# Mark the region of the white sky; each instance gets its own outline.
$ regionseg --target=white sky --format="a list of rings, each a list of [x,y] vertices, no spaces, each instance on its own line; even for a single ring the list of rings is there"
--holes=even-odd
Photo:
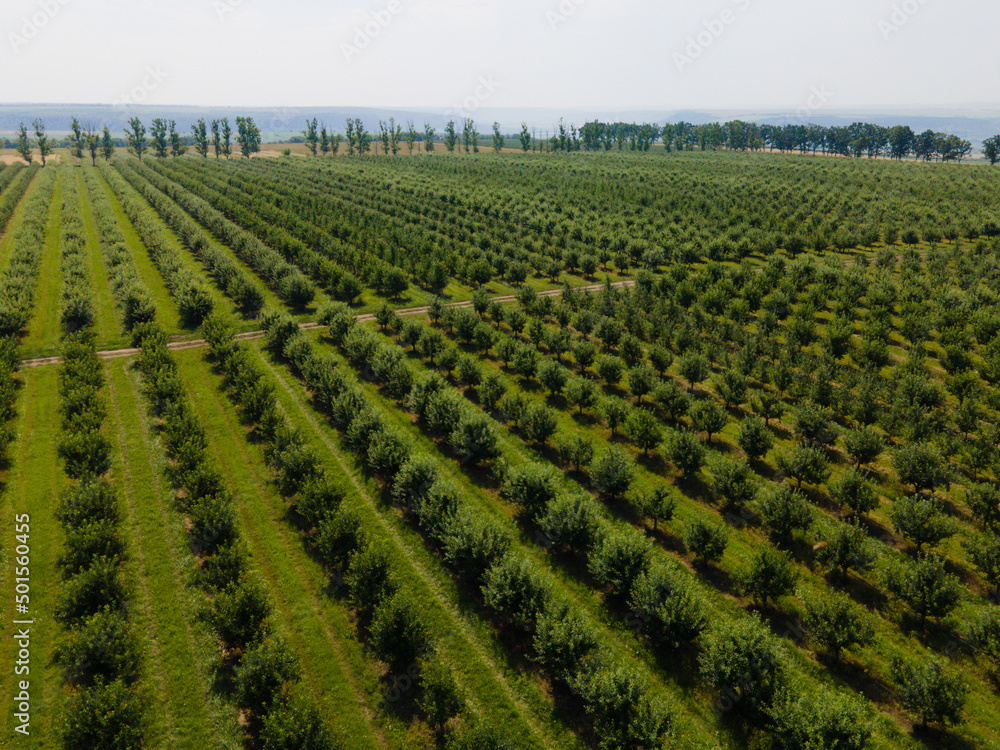
[[[0,102],[115,103],[124,93],[147,84],[144,103],[163,105],[445,107],[478,94],[489,107],[772,108],[797,109],[808,105],[812,90],[825,91],[821,107],[937,106],[1000,102],[1000,46],[996,39],[1000,10],[997,0],[463,0],[4,0],[0,9]],[[377,33],[360,49],[366,24]],[[480,78],[493,81],[492,91],[479,85]],[[344,48],[357,42],[356,54]]]

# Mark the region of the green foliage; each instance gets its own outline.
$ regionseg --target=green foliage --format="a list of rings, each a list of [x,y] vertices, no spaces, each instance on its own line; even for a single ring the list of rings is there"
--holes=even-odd
[[[593,484],[598,493],[612,500],[622,497],[627,494],[633,482],[635,473],[635,465],[633,460],[624,449],[616,445],[612,445],[603,451],[592,464],[591,475]]]
[[[868,646],[874,640],[874,621],[872,616],[862,608],[852,602],[848,596],[835,592],[824,592],[806,596],[804,622],[811,642],[831,655],[838,660],[843,649]]]
[[[762,418],[748,418],[743,421],[737,437],[737,444],[750,459],[761,459],[773,446],[775,439]]]
[[[485,604],[499,614],[508,618],[513,622],[526,629],[532,624],[551,598],[550,588],[541,576],[535,564],[522,555],[509,554],[499,560],[487,570],[482,590]]]
[[[919,550],[925,545],[936,546],[957,532],[957,524],[944,513],[938,501],[933,498],[915,495],[896,499],[889,511],[889,515],[897,532],[914,542]]]
[[[509,469],[505,475],[501,493],[506,500],[516,506],[529,518],[533,520],[537,519],[545,513],[548,506],[556,499],[558,492],[558,481],[556,471],[549,466],[538,464],[523,464]]]
[[[962,589],[958,579],[953,575],[947,573],[944,560],[936,555],[922,554],[914,563],[906,565],[902,564],[887,568],[883,577],[883,584],[887,591],[905,602],[916,613],[922,618],[930,617],[941,618],[947,615],[957,606]]]
[[[856,515],[863,515],[876,509],[879,504],[879,499],[872,484],[857,469],[853,468],[843,474],[837,482],[830,486],[831,495],[842,506],[849,508]]]
[[[965,541],[963,545],[967,552],[971,561],[979,570],[984,579],[995,587],[1000,587],[1000,535],[993,532],[987,532],[973,536]]]
[[[684,535],[684,545],[692,555],[706,562],[716,562],[721,559],[728,542],[729,532],[724,524],[712,524],[697,517],[686,525]]]
[[[796,488],[800,489],[803,482],[816,485],[824,483],[829,475],[829,464],[822,450],[813,447],[797,446],[788,451],[777,453],[776,460],[778,470],[788,477],[796,480]]]
[[[109,683],[102,683],[77,691],[71,696],[61,719],[60,733],[63,747],[67,750],[139,750],[145,746],[144,700],[142,693],[121,680],[116,680]]]
[[[898,449],[892,456],[892,462],[901,484],[911,484],[917,492],[924,490],[932,490],[947,479],[947,470],[940,452],[932,446],[925,444],[915,444]]]
[[[709,484],[713,494],[726,508],[740,508],[752,501],[755,496],[757,489],[756,477],[744,461],[734,460],[718,457],[713,460],[710,467],[711,471],[711,476]]]
[[[688,645],[698,637],[707,627],[707,619],[702,602],[689,581],[661,566],[653,566],[641,574],[632,586],[629,602],[632,621],[657,647],[676,650]]]
[[[788,690],[770,711],[775,732],[785,750],[866,750],[871,747],[871,742],[875,729],[871,710],[860,698],[822,686],[815,693],[803,694],[799,691]]]
[[[553,676],[565,681],[570,680],[582,661],[597,648],[597,637],[593,627],[576,612],[571,609],[567,601],[551,599],[540,613],[536,621],[533,642],[535,657],[539,664]]]
[[[703,637],[703,648],[699,657],[700,672],[708,683],[724,693],[723,701],[724,707],[754,717],[764,716],[787,686],[789,678],[785,655],[770,631],[755,617],[746,617],[717,625]]]
[[[267,636],[270,630],[268,622],[272,609],[263,585],[254,579],[244,579],[218,593],[215,598],[213,610],[209,612],[207,619],[226,649],[244,649],[256,643]]]
[[[300,698],[283,701],[275,705],[263,720],[259,735],[262,750],[343,750],[343,744],[336,740],[324,721],[320,709],[311,700]]]
[[[684,430],[675,430],[670,432],[666,441],[666,456],[670,462],[674,464],[685,478],[693,477],[704,464],[706,452],[704,447],[695,434]]]
[[[729,423],[729,416],[716,402],[710,399],[704,399],[695,403],[690,410],[690,417],[695,430],[706,432],[708,442],[711,443],[712,435],[721,431]]]
[[[379,655],[394,669],[405,669],[427,651],[431,644],[431,638],[419,606],[408,593],[399,591],[383,602],[375,611],[369,628],[372,649]]]
[[[671,721],[666,709],[656,700],[648,695],[648,688],[635,672],[623,666],[596,664],[578,674],[573,682],[574,688],[579,692],[593,721],[601,750],[630,750],[635,747],[650,750],[662,746],[662,739],[670,731]]]
[[[418,702],[428,722],[440,736],[449,720],[462,712],[465,702],[462,692],[455,679],[453,669],[438,656],[434,655],[420,660],[420,680],[421,692]]]
[[[910,661],[896,660],[892,666],[893,679],[900,693],[900,702],[903,708],[919,717],[922,725],[937,723],[942,725],[959,724],[962,719],[969,686],[964,676],[949,669],[944,659],[927,658],[921,661]]]
[[[768,600],[776,600],[781,596],[787,595],[793,591],[798,578],[798,570],[790,557],[768,546],[764,548],[753,557],[749,564],[739,575],[740,584],[745,594],[754,599],[759,605],[764,606]]]
[[[649,568],[652,550],[650,541],[634,531],[622,532],[609,530],[590,554],[588,565],[590,571],[596,580],[605,585],[611,586],[619,595],[627,596],[638,578]]]
[[[631,442],[644,451],[644,454],[648,456],[650,450],[655,448],[661,443],[663,434],[659,420],[650,412],[644,409],[633,409],[625,422],[625,432]]]
[[[759,494],[756,505],[757,510],[763,522],[770,532],[778,541],[789,542],[795,531],[806,531],[813,523],[813,512],[803,495],[786,484],[782,484],[773,487]]]
[[[300,680],[302,672],[298,659],[285,641],[277,638],[267,638],[256,643],[245,652],[235,673],[234,695],[237,705],[246,710],[253,716],[264,717],[276,703],[281,702],[285,697],[288,684]]]
[[[861,572],[868,570],[876,560],[877,554],[873,544],[861,526],[848,523],[837,528],[832,535],[819,550],[819,559],[825,565],[839,569],[842,578],[846,578],[851,569]]]

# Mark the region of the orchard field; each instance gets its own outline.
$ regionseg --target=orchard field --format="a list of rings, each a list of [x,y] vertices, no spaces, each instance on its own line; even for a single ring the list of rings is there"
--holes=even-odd
[[[738,152],[649,152],[241,158],[74,158],[68,153],[44,166],[0,165],[0,506],[4,525],[0,606],[6,623],[30,619],[30,706],[0,717],[2,748],[423,748],[552,750],[594,748],[1000,748],[1000,172],[989,166]],[[13,670],[25,646],[0,640],[1,668]],[[17,682],[1,681],[4,706],[23,702]]]

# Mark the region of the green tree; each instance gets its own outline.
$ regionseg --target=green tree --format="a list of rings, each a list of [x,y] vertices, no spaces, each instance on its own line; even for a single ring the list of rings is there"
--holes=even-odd
[[[501,151],[504,146],[504,138],[501,132],[500,124],[495,121],[492,126],[493,132],[492,138],[494,151],[498,153]]]
[[[778,470],[786,476],[796,480],[796,489],[800,489],[803,482],[816,485],[824,483],[829,475],[829,464],[823,452],[818,448],[803,446],[797,446],[786,452],[777,453],[776,462]]]
[[[316,157],[319,140],[318,131],[318,120],[314,117],[312,120],[306,119],[306,128],[302,131],[307,147],[312,155]]]
[[[692,424],[697,431],[704,431],[707,436],[707,442],[711,443],[713,435],[723,430],[729,422],[729,414],[712,399],[702,399],[694,404],[689,411]]]
[[[789,679],[784,653],[769,629],[755,617],[733,619],[707,632],[699,659],[700,674],[715,688],[723,691],[727,699],[726,707],[751,716],[764,715],[787,686]]]
[[[937,500],[917,495],[896,499],[889,510],[889,515],[897,532],[914,542],[920,551],[924,545],[937,546],[945,539],[955,534],[958,530],[956,522],[945,514]]]
[[[94,129],[93,125],[89,125],[84,133],[84,140],[86,147],[89,152],[92,159],[92,166],[96,166],[97,158],[101,143],[101,138]]]
[[[262,750],[343,750],[342,744],[336,739],[324,721],[319,708],[309,699],[293,699],[277,704],[263,720],[258,739]]]
[[[766,426],[768,426],[771,419],[780,419],[785,410],[784,405],[779,395],[768,391],[760,391],[757,397],[752,402],[752,408],[755,414],[764,420]]]
[[[802,494],[786,484],[779,484],[760,494],[756,504],[758,512],[765,525],[776,539],[783,542],[790,541],[795,531],[806,531],[813,522],[812,510]]]
[[[253,117],[236,117],[237,129],[237,140],[242,156],[249,159],[254,154],[260,152],[261,137],[261,133],[255,122]]]
[[[688,645],[703,633],[708,623],[704,606],[690,583],[662,566],[655,566],[641,574],[632,587],[629,604],[635,622],[643,633],[659,648],[677,650]]]
[[[821,594],[810,594],[805,599],[805,613],[803,621],[812,643],[827,652],[830,656],[839,661],[843,650],[855,647],[864,647],[873,642],[875,633],[873,617],[864,609],[853,603],[849,597],[838,592],[825,592]]]
[[[420,608],[407,593],[401,591],[396,593],[376,609],[370,626],[371,644],[375,652],[381,656],[395,669],[404,669],[426,651],[431,642],[429,632]]]
[[[436,136],[436,130],[430,123],[425,123],[424,130],[424,150],[429,153],[434,151]]]
[[[746,378],[735,370],[726,369],[714,382],[715,390],[723,400],[727,408],[732,408],[745,402],[747,396],[748,386]]]
[[[45,166],[47,158],[53,152],[53,147],[51,139],[46,135],[44,121],[37,117],[33,122],[33,126],[42,166]]]
[[[176,123],[174,120],[170,120],[169,125],[169,131],[171,154],[174,157],[178,157],[184,154],[187,150],[187,146],[183,144],[179,135],[176,129]]]
[[[428,722],[440,738],[448,721],[462,712],[465,702],[461,689],[455,679],[454,672],[438,655],[423,658],[420,663],[420,684],[421,690],[418,702]]]
[[[649,411],[642,409],[633,409],[627,419],[625,425],[625,432],[631,442],[644,451],[644,455],[648,457],[650,449],[655,449],[662,441],[663,437],[662,428],[658,419]]]
[[[946,616],[957,606],[962,590],[959,580],[954,576],[946,572],[944,560],[936,555],[921,554],[915,563],[898,565],[887,568],[884,574],[883,583],[887,591],[904,601],[922,620],[929,616],[939,618]]]
[[[573,435],[559,441],[557,445],[562,460],[572,465],[577,472],[582,471],[583,467],[589,466],[595,454],[593,442],[579,435]]]
[[[876,509],[879,504],[879,499],[872,484],[856,469],[852,469],[844,473],[838,481],[830,486],[831,495],[841,506],[849,508],[855,515],[863,515]]]
[[[528,408],[521,421],[521,429],[526,439],[543,447],[555,433],[558,427],[558,420],[556,410],[544,404],[534,404]]]
[[[821,685],[816,693],[807,695],[795,690],[785,691],[782,698],[772,708],[770,713],[776,735],[784,748],[800,750],[815,750],[830,748],[841,750],[868,750],[875,729],[870,710],[864,700]]]
[[[654,532],[657,532],[659,523],[667,523],[673,518],[676,510],[676,499],[668,487],[660,485],[648,492],[638,493],[634,501],[638,513],[642,516],[651,518],[654,523]]]
[[[207,159],[209,151],[209,146],[208,129],[204,118],[199,118],[196,124],[192,124],[191,128],[195,142],[195,149],[198,154]]]
[[[33,156],[26,126],[22,123],[19,124],[18,135],[16,146],[16,151],[26,163],[31,164],[33,160]]]
[[[862,527],[856,524],[846,523],[836,528],[827,541],[818,544],[818,557],[824,565],[839,569],[841,578],[846,581],[850,568],[862,573],[869,569],[877,558],[874,546]]]
[[[444,144],[448,152],[454,152],[456,144],[458,143],[458,136],[456,132],[455,124],[454,120],[451,120],[446,124],[445,129]]]
[[[605,400],[602,409],[605,419],[613,437],[617,429],[624,425],[631,411],[629,405],[621,399],[616,397],[612,397]]]
[[[595,489],[601,494],[611,499],[616,499],[625,495],[630,488],[634,478],[635,470],[634,460],[620,446],[612,445],[600,454],[592,466],[591,474]]]
[[[154,155],[158,158],[164,158],[167,156],[170,144],[168,136],[168,128],[167,121],[162,118],[156,118],[152,120],[150,131],[150,142]]]
[[[965,678],[962,674],[949,669],[945,660],[929,657],[918,661],[904,661],[897,658],[892,665],[892,675],[900,694],[900,702],[903,708],[920,717],[921,725],[925,726],[931,722],[944,725],[961,723],[969,687]]]
[[[756,494],[757,486],[754,474],[745,462],[718,457],[711,463],[711,476],[709,484],[714,496],[721,501],[726,508],[740,508],[750,502]]]
[[[685,430],[672,430],[668,436],[665,449],[666,457],[680,470],[683,477],[689,479],[695,475],[704,464],[706,452],[704,447],[695,434]]]
[[[996,135],[983,140],[983,154],[992,166],[1000,162],[1000,135]]]
[[[693,392],[694,387],[699,383],[707,379],[710,372],[710,368],[708,362],[702,355],[693,352],[683,355],[678,362],[678,369],[681,376],[689,382],[689,392]]]
[[[775,439],[762,418],[747,418],[742,422],[737,438],[737,444],[751,460],[759,459],[766,455],[773,446]]]
[[[101,149],[102,155],[107,162],[114,156],[115,150],[114,142],[108,127],[104,126],[101,139]]]
[[[83,151],[85,143],[84,139],[82,126],[77,118],[73,117],[71,121],[71,131],[69,136],[70,152],[76,158],[82,160],[83,156]]]
[[[684,544],[688,551],[695,557],[705,562],[715,562],[721,559],[728,542],[729,532],[724,524],[712,524],[700,518],[697,518],[687,524],[684,534]]]
[[[147,746],[144,729],[145,703],[142,692],[120,679],[96,685],[90,689],[74,691],[70,696],[62,717],[59,729],[63,748],[67,750],[138,750]]]
[[[277,704],[285,699],[288,685],[301,679],[302,669],[294,652],[283,639],[269,638],[256,643],[244,653],[236,670],[234,685],[234,696],[238,706],[248,711],[252,717],[263,717]]]
[[[212,142],[214,154],[217,161],[220,157],[222,152],[222,146],[220,128],[220,120],[214,118],[211,123]]]
[[[602,584],[610,586],[620,595],[627,596],[631,591],[635,582],[650,566],[652,544],[646,537],[630,529],[626,531],[608,531],[589,556],[588,566],[591,573]]]
[[[767,546],[754,556],[749,565],[738,576],[743,592],[752,598],[762,607],[770,600],[775,601],[780,597],[792,592],[798,579],[798,573],[794,563],[787,555],[771,547]]]
[[[146,129],[138,117],[134,117],[129,120],[129,129],[126,130],[129,151],[138,157],[141,163],[143,154],[148,150],[148,144],[146,138]]]
[[[977,534],[966,540],[963,544],[973,564],[979,569],[985,580],[995,587],[1000,587],[1000,536],[991,531],[983,534]]]
[[[845,432],[843,439],[845,451],[850,458],[855,462],[856,468],[860,469],[861,467],[874,461],[881,455],[885,448],[885,442],[882,434],[870,427],[863,427]]]
[[[221,120],[222,150],[222,155],[228,160],[232,153],[232,130],[228,118],[224,118]]]
[[[522,128],[519,137],[520,144],[523,152],[527,152],[532,144],[532,138],[526,123],[522,123]]]
[[[647,686],[630,668],[598,664],[592,669],[581,670],[573,681],[573,686],[581,695],[587,711],[593,718],[595,736],[600,737],[599,744],[600,750],[617,750],[627,748],[654,748],[662,746],[663,738],[670,730],[670,721],[664,707],[657,701],[649,697]]]
[[[901,484],[911,484],[917,492],[924,490],[932,490],[947,479],[947,471],[941,453],[934,447],[925,443],[920,443],[901,448],[892,454],[892,462]]]

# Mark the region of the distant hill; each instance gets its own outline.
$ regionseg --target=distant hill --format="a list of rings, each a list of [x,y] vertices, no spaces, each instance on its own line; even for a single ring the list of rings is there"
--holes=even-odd
[[[10,135],[21,121],[28,125],[35,117],[43,118],[50,133],[57,135],[68,131],[72,117],[77,116],[83,124],[94,123],[99,129],[108,124],[115,135],[122,135],[129,117],[137,116],[147,123],[156,116],[175,120],[180,131],[185,134],[199,118],[211,119],[223,117],[250,116],[255,119],[266,141],[284,140],[301,132],[306,120],[314,117],[334,130],[342,130],[347,117],[361,117],[369,129],[376,129],[379,121],[393,117],[405,126],[412,119],[419,128],[427,121],[440,132],[448,121],[472,117],[484,132],[497,120],[505,133],[515,133],[525,121],[540,137],[554,132],[561,117],[566,123],[579,125],[591,120],[664,123],[683,120],[697,124],[741,119],[761,123],[779,124],[806,121],[826,126],[847,125],[859,120],[884,125],[906,124],[918,132],[928,129],[958,135],[971,141],[978,150],[983,140],[1000,132],[1000,105],[980,105],[950,109],[844,110],[824,109],[802,120],[793,112],[766,110],[614,109],[603,108],[566,110],[531,108],[480,108],[466,110],[461,107],[408,109],[349,107],[220,107],[133,105],[127,106],[80,104],[0,104],[0,135]]]

